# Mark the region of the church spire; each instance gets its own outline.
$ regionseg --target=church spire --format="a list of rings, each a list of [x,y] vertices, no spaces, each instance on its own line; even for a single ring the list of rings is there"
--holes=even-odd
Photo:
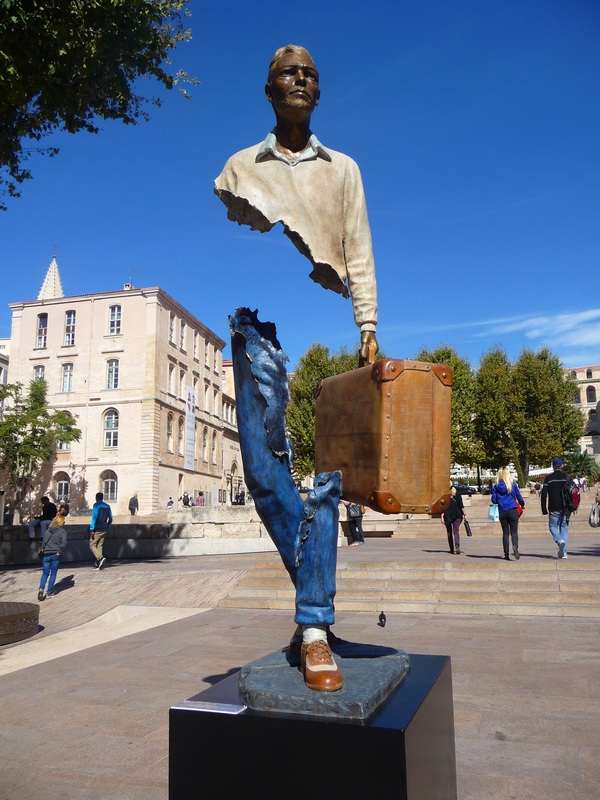
[[[54,254],[48,269],[47,273],[37,299],[40,300],[45,300],[64,296],[64,294],[58,269],[58,265]]]

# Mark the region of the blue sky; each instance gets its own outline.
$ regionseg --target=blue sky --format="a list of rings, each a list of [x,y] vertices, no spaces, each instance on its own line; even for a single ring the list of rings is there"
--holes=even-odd
[[[358,343],[350,302],[311,282],[310,265],[277,228],[263,235],[227,221],[225,208],[213,193],[213,181],[231,153],[262,140],[273,124],[272,111],[262,92],[273,50],[290,41],[310,49],[321,75],[321,99],[311,126],[323,144],[353,156],[362,170],[373,238],[379,291],[379,344],[390,357],[411,358],[421,348],[449,344],[476,366],[483,352],[500,344],[514,360],[524,347],[550,346],[567,367],[600,364],[600,4],[595,0],[401,0],[324,2],[297,7],[271,2],[191,0],[193,41],[177,50],[174,62],[202,80],[189,102],[169,91],[149,122],[136,127],[106,122],[100,134],[57,135],[47,142],[62,147],[57,158],[31,157],[34,177],[0,217],[0,260],[4,301],[0,307],[0,337],[10,336],[9,302],[35,299],[55,251],[66,295],[118,289],[132,278],[137,287],[159,285],[227,341],[227,315],[238,305],[257,307],[261,318],[274,321],[291,365],[316,340],[336,349]]]

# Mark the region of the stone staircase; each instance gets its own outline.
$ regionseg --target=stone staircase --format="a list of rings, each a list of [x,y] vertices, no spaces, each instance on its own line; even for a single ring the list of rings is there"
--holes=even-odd
[[[456,558],[446,553],[446,535],[440,521],[427,518],[396,520],[383,531],[365,524],[367,542],[382,537],[388,541],[373,542],[388,560],[379,560],[375,547],[353,548],[350,553],[343,547],[338,556],[336,611],[437,614],[600,618],[600,529],[591,529],[587,523],[589,508],[583,507],[570,523],[570,542],[576,542],[582,553],[565,561],[556,559],[556,548],[548,533],[547,518],[542,516],[537,503],[531,502],[520,522],[519,535],[525,554],[520,561],[505,562],[501,557],[500,526],[486,519],[489,498],[476,498],[479,502],[467,511],[475,537],[463,540],[469,554]],[[294,590],[278,556],[264,563],[259,563],[245,574],[220,603],[221,607],[294,611]]]
[[[436,564],[388,562],[354,562],[338,564],[336,610],[378,613],[427,613],[468,615],[591,617],[600,618],[600,562],[583,567],[555,560],[521,560],[516,571],[514,563],[496,559],[493,563],[485,562],[472,563],[458,560]],[[258,565],[244,576],[221,602],[219,607],[294,611],[294,590],[283,567],[275,562]]]

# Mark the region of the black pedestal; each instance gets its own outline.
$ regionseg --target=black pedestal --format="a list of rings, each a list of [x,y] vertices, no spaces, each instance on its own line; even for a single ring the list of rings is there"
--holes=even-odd
[[[294,718],[250,711],[240,704],[237,673],[170,710],[169,800],[196,800],[200,797],[215,798],[261,797],[265,800],[322,796],[364,799],[385,793],[401,800],[457,800],[451,668],[449,656],[410,655],[411,669],[406,678],[383,707],[363,725],[333,718]]]

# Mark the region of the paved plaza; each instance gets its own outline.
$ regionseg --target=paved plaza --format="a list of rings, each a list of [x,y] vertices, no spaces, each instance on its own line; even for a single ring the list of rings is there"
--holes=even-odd
[[[269,553],[254,555],[202,556],[156,561],[114,562],[98,573],[88,564],[64,564],[59,571],[58,596],[41,604],[40,631],[33,639],[0,648],[0,800],[166,800],[168,793],[168,713],[171,706],[230,675],[244,664],[286,645],[293,628],[290,612],[223,608],[217,604],[254,565],[277,557]],[[338,612],[335,631],[341,638],[401,648],[411,653],[450,655],[452,659],[459,800],[596,800],[600,795],[600,619],[591,618],[388,613],[385,628],[379,627],[376,613]],[[365,548],[341,548],[338,561],[420,561],[436,564],[457,558],[447,554],[442,530],[439,539],[369,539]],[[39,567],[6,568],[0,575],[0,600],[36,601]],[[522,560],[506,566],[518,570],[534,559],[552,559],[557,548],[540,527],[539,537],[521,542]],[[596,538],[574,539],[565,568],[574,569],[597,562],[600,549]],[[492,566],[502,554],[496,537],[466,542],[464,560],[487,559]],[[377,765],[366,761],[364,769],[374,769],[374,797],[388,789],[376,786]],[[221,768],[235,768],[235,753],[224,753]],[[216,767],[202,762],[202,742],[198,742],[198,769]]]

